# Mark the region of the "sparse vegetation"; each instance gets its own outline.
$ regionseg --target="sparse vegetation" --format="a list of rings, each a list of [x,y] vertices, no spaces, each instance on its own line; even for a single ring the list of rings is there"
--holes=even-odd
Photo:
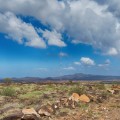
[[[1,94],[1,95],[5,96],[9,96],[12,97],[16,95],[16,91],[11,87],[6,87],[2,89]]]
[[[115,92],[117,93],[113,94],[107,91],[108,87],[109,89],[113,86],[111,84],[89,83],[90,84],[86,83],[79,82],[75,83],[70,83],[70,81],[68,81],[68,83],[57,84],[53,83],[37,84],[26,84],[12,83],[6,86],[6,83],[0,84],[0,110],[7,107],[8,106],[13,105],[13,103],[17,104],[16,108],[22,109],[26,107],[30,108],[28,107],[38,108],[42,105],[50,104],[54,104],[54,103],[62,98],[64,99],[69,98],[72,94],[73,93],[78,93],[79,95],[86,94],[91,100],[91,102],[87,103],[82,102],[75,103],[75,108],[69,107],[71,106],[66,106],[64,105],[60,107],[52,117],[53,120],[64,120],[64,118],[71,120],[76,119],[76,120],[83,119],[91,119],[89,120],[95,119],[104,118],[104,116],[113,114],[111,113],[115,111],[116,111],[114,114],[118,113],[120,109],[120,105],[119,100],[120,96],[120,92]],[[7,114],[3,114],[3,116],[0,116],[0,119],[4,116]],[[113,115],[111,119],[116,119]],[[42,119],[44,120],[47,118],[43,117]],[[73,104],[70,101],[69,104]]]
[[[102,83],[96,83],[95,85],[97,89],[101,90],[105,90],[106,88],[104,84]]]
[[[86,92],[85,86],[81,86],[83,85],[79,86],[77,85],[73,87],[69,90],[69,94],[76,93],[80,94],[79,95],[87,93]]]

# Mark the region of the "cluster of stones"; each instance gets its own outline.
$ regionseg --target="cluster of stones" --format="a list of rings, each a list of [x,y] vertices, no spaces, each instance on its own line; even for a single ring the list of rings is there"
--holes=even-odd
[[[43,116],[46,116],[51,117],[51,115],[55,113],[57,109],[67,107],[73,108],[73,109],[75,108],[77,103],[80,101],[86,102],[90,102],[90,101],[89,97],[84,94],[80,96],[76,93],[74,93],[68,98],[66,98],[64,97],[54,103],[55,104],[49,105],[51,104],[44,105],[35,109],[33,108],[25,108],[21,110],[15,111],[17,110],[13,110],[11,115],[8,116],[3,119],[4,120],[41,120]]]
[[[76,93],[73,93],[69,98],[65,97],[60,98],[59,100],[52,104],[49,104],[41,106],[35,109],[33,108],[25,108],[21,110],[19,109],[11,109],[10,107],[10,113],[12,114],[10,114],[1,120],[42,120],[42,117],[45,116],[46,116],[50,118],[51,116],[51,115],[55,114],[56,111],[61,108],[67,107],[72,108],[74,109],[77,105],[78,101],[79,102],[89,103],[90,101],[99,102],[103,101],[104,98],[102,98],[107,96],[91,95],[89,94],[88,96],[84,94],[80,95]],[[113,88],[106,90],[112,94],[116,94],[120,91],[120,87],[118,86],[113,86],[111,87]],[[6,110],[1,110],[0,113],[1,114]]]

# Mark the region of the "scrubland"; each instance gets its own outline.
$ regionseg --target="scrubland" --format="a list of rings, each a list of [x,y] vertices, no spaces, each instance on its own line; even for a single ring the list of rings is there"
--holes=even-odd
[[[120,120],[120,84],[110,83],[110,84],[98,82],[77,82],[67,81],[69,82],[54,83],[50,82],[46,83],[9,83],[11,84],[1,83],[0,86],[0,120],[7,120],[7,116],[8,118],[12,113],[12,115],[17,114],[17,111],[21,111],[25,108],[29,109],[32,108],[36,111],[44,106],[47,108],[47,106],[51,106],[59,103],[59,106],[53,111],[52,112],[46,109],[46,111],[50,113],[49,115],[45,114],[39,118],[38,119],[42,120]],[[88,102],[84,101],[74,101],[74,108],[72,102],[68,104],[64,103],[68,101],[64,100],[68,100],[73,93],[75,93],[79,95],[85,95],[91,100]],[[12,120],[20,120],[21,118],[19,117],[14,119]],[[38,120],[36,119],[38,118],[31,118],[31,120],[33,119]]]

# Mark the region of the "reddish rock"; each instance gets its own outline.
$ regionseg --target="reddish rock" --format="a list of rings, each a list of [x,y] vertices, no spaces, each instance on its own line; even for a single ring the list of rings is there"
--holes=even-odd
[[[79,94],[75,93],[74,93],[70,96],[69,100],[76,101],[74,102],[79,102],[79,96],[80,98]]]
[[[39,118],[40,118],[40,115],[36,112],[34,108],[24,108],[22,111],[23,115],[24,113],[23,117],[23,119],[25,115],[26,116],[29,115],[27,116],[34,115]]]
[[[90,102],[90,98],[84,94],[80,96],[79,99],[79,100],[87,103]]]

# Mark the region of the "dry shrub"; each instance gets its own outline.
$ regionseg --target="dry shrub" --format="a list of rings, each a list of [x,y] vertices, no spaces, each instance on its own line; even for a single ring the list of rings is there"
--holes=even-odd
[[[16,91],[11,87],[7,87],[5,88],[1,91],[1,95],[6,96],[8,96],[12,97],[16,95]]]

